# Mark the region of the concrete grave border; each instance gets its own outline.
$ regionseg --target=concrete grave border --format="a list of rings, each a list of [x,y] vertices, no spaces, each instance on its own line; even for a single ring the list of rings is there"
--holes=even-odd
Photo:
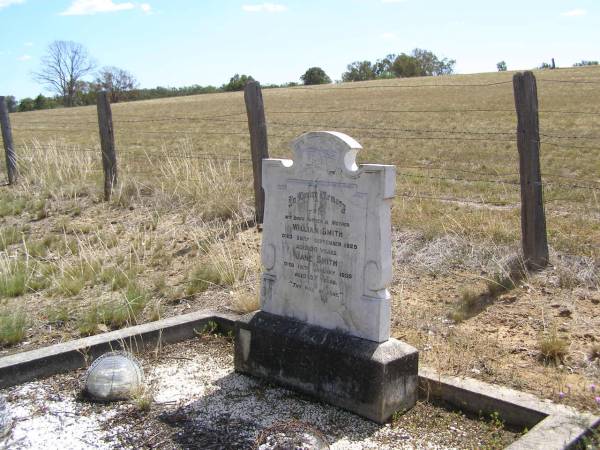
[[[572,448],[595,427],[600,427],[600,417],[587,413],[579,412],[572,408],[540,399],[530,394],[468,378],[441,375],[428,368],[419,368],[420,397],[442,403],[470,414],[486,416],[496,412],[507,425],[530,430],[506,449],[513,450],[536,449],[542,448],[548,450]],[[59,373],[85,367],[96,357],[113,349],[127,349],[133,352],[191,339],[212,323],[216,325],[215,331],[225,334],[233,332],[238,315],[200,311],[149,323],[7,356],[0,358],[0,389],[2,389]]]

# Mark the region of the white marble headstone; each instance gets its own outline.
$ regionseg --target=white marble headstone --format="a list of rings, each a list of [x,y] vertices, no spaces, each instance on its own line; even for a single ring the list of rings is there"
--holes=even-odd
[[[390,204],[395,191],[395,166],[367,164],[357,166],[355,156],[362,147],[352,138],[339,132],[310,132],[299,137],[293,142],[294,160],[268,159],[263,160],[263,185],[266,200],[265,207],[262,253],[263,271],[261,293],[261,309],[266,312],[293,318],[326,328],[339,330],[355,336],[378,342],[389,340],[390,320],[390,296],[387,289],[392,277]]]

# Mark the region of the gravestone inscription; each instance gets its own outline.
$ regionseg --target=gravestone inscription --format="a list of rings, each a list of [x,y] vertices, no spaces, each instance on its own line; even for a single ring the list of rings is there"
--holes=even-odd
[[[368,164],[357,166],[355,159],[361,145],[345,134],[334,132],[312,132],[300,136],[293,144],[294,160],[267,159],[263,161],[263,185],[266,200],[262,252],[263,273],[261,293],[261,311],[293,318],[329,329],[336,329],[361,338],[382,342],[389,338],[390,309],[390,296],[387,287],[392,277],[390,202],[394,194],[395,182],[395,166]]]

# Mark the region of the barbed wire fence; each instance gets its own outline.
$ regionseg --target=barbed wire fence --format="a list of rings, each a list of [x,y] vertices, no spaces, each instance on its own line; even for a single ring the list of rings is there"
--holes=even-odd
[[[544,207],[543,188],[547,186],[579,191],[596,199],[600,189],[600,180],[549,172],[540,172],[540,146],[551,146],[558,149],[597,153],[600,148],[600,135],[550,132],[539,132],[539,115],[581,116],[600,117],[600,111],[557,109],[538,109],[537,82],[595,86],[600,80],[562,80],[542,78],[536,79],[531,72],[514,75],[513,80],[490,83],[452,83],[318,87],[297,87],[292,90],[307,90],[311,92],[380,89],[457,89],[490,88],[513,84],[516,108],[383,108],[359,106],[303,110],[269,110],[267,120],[259,83],[249,83],[244,92],[246,110],[227,114],[154,117],[134,115],[119,115],[114,128],[111,110],[105,95],[98,95],[98,120],[60,121],[62,114],[56,114],[50,126],[45,120],[29,121],[26,126],[14,128],[16,132],[75,134],[100,130],[100,145],[86,146],[73,146],[73,151],[87,152],[101,156],[104,177],[105,199],[109,199],[118,182],[117,155],[120,164],[149,162],[149,155],[144,152],[145,144],[125,141],[120,125],[140,125],[135,134],[149,137],[166,136],[179,139],[225,136],[243,140],[250,136],[250,155],[231,156],[196,148],[186,152],[169,151],[168,158],[188,160],[252,163],[256,222],[261,224],[264,205],[261,176],[262,159],[268,157],[268,137],[290,140],[303,132],[318,129],[329,129],[358,133],[357,139],[401,145],[403,141],[424,141],[435,142],[516,144],[519,156],[519,171],[475,170],[445,166],[455,161],[438,158],[434,163],[396,164],[398,178],[437,182],[456,183],[475,186],[480,183],[498,185],[520,194],[522,243],[525,261],[532,267],[544,267],[548,261],[548,253]],[[318,117],[343,115],[348,113],[434,116],[456,114],[517,115],[517,129],[488,128],[472,130],[426,127],[391,127],[363,126],[343,122],[326,123]],[[4,98],[0,96],[0,119],[5,150],[8,184],[15,184],[17,179],[17,157],[27,146],[14,144],[8,112]],[[509,205],[506,201],[450,195],[439,195],[433,192],[398,191],[396,195],[411,200],[426,200],[493,207],[519,207],[519,202]],[[232,125],[237,128],[249,126],[247,131],[213,129],[198,131],[184,128],[188,123],[204,123],[217,126]],[[278,116],[303,118],[309,115],[311,122],[280,120]],[[127,173],[157,175],[155,170],[132,170]],[[156,127],[181,123],[184,129],[160,129]],[[50,145],[36,144],[36,150],[51,149]],[[266,126],[285,131],[269,132]]]

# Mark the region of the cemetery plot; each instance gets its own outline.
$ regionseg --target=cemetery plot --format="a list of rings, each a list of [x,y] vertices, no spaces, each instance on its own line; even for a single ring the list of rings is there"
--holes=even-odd
[[[56,376],[1,391],[16,419],[11,437],[5,443],[14,449],[37,448],[51,448],[60,442],[61,448],[127,449],[160,448],[168,449],[195,448],[251,449],[263,431],[275,425],[302,423],[322,435],[331,449],[361,448],[366,449],[439,448],[502,448],[518,438],[518,434],[504,429],[499,419],[489,418],[473,419],[421,401],[409,412],[396,418],[389,424],[379,425],[337,408],[314,402],[306,397],[235,373],[232,366],[233,352],[231,341],[220,337],[204,335],[198,339],[166,347],[157,353],[149,352],[140,356],[147,378],[149,390],[132,401],[106,404],[89,402],[77,396],[83,371]],[[146,399],[144,395],[153,395],[153,402]]]

